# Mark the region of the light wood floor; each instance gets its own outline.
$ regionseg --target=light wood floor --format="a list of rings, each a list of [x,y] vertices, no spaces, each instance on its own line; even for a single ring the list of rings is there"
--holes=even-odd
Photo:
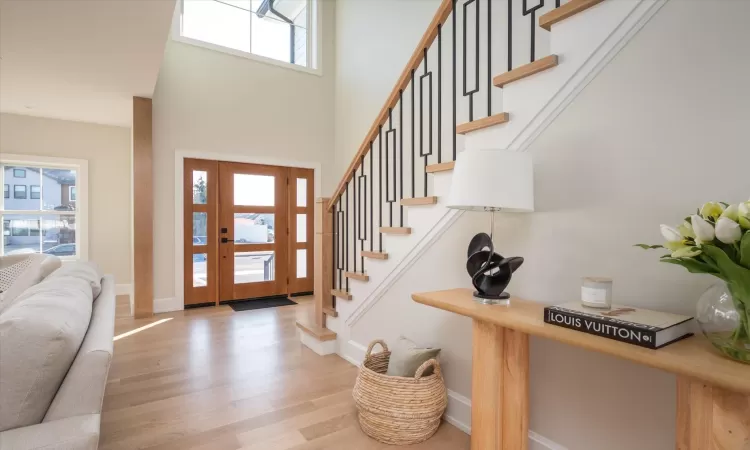
[[[234,313],[229,307],[205,308],[157,315],[149,319],[134,320],[130,316],[126,297],[118,298],[116,336],[150,324],[154,326],[117,339],[104,401],[101,429],[100,448],[124,450],[141,449],[302,450],[321,449],[362,450],[399,448],[378,443],[364,435],[358,426],[351,392],[358,369],[334,354],[322,358],[300,344],[295,325],[296,317],[310,313],[311,298],[300,299],[300,305]],[[469,436],[444,422],[437,434],[427,442],[407,448],[425,450],[469,450]]]

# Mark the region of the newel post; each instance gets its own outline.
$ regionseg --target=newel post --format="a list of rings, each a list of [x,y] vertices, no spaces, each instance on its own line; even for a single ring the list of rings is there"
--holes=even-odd
[[[330,198],[317,198],[315,206],[315,227],[314,250],[315,259],[314,270],[314,294],[315,298],[314,315],[315,324],[321,327],[325,327],[325,317],[324,308],[332,308],[332,300],[331,296],[332,284],[333,258],[333,238],[332,213],[327,209]]]

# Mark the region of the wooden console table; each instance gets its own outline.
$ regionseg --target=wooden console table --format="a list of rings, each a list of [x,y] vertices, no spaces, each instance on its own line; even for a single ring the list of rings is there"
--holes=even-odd
[[[476,303],[469,288],[412,294],[416,302],[473,318],[472,417],[471,449],[476,450],[526,450],[528,443],[529,375],[529,334],[614,356],[669,372],[677,375],[677,420],[676,449],[681,450],[750,450],[750,366],[728,360],[713,350],[710,343],[701,336],[694,336],[657,350],[652,350],[544,323],[543,304],[512,298],[509,306],[489,306]]]

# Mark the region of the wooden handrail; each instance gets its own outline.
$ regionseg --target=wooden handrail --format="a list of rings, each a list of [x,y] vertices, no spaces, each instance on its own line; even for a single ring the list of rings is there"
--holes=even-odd
[[[411,72],[419,67],[424,57],[424,49],[429,48],[438,35],[438,28],[449,16],[452,11],[454,0],[443,0],[431,22],[412,55],[387,100],[364,139],[357,153],[350,164],[333,194],[328,205],[328,211],[332,210],[335,204],[343,193],[347,184],[353,177],[362,162],[362,158],[368,153],[370,143],[377,136],[380,126],[385,123],[388,116],[389,109],[395,107],[399,99],[400,91],[405,90],[411,81]]]

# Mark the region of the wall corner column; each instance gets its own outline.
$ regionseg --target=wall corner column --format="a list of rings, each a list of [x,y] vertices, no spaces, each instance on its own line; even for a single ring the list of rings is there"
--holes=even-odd
[[[145,318],[153,315],[153,177],[152,132],[152,100],[147,98],[133,97],[133,112],[131,146],[132,170],[132,205],[133,279],[134,313],[135,318]]]

